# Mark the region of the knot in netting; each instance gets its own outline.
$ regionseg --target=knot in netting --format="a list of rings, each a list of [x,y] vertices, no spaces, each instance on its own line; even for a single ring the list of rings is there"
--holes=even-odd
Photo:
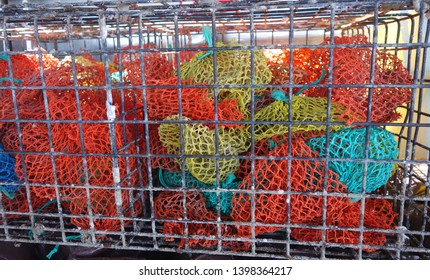
[[[218,89],[219,100],[237,100],[239,108],[247,117],[249,113],[246,107],[251,99],[251,88],[247,87],[230,87],[227,85],[251,85],[251,51],[240,48],[236,49],[217,51],[216,71],[217,84],[221,85]],[[201,58],[207,52],[199,52],[187,63],[181,66],[180,74],[182,79],[187,80],[192,80],[193,83],[208,85],[214,84],[214,61],[211,55]],[[262,50],[254,50],[254,77],[253,84],[269,84],[272,78],[272,74],[266,63],[266,59]],[[222,43],[217,43],[217,47],[243,47],[239,44],[231,44],[227,45]],[[255,88],[255,93],[265,90],[262,88]]]
[[[366,147],[366,128],[352,129],[348,128],[337,132],[330,133],[330,137],[328,145],[328,156],[333,159],[328,163],[329,169],[339,174],[339,180],[347,185],[349,192],[354,193],[361,193],[363,189],[364,167],[363,161],[336,161],[336,159],[357,159],[364,160]],[[370,127],[369,132],[368,158],[376,160],[394,160],[398,157],[397,143],[393,134],[383,129]],[[366,184],[365,188],[367,193],[371,192],[386,184],[394,167],[394,163],[374,162],[368,162],[367,167]],[[322,157],[326,157],[326,136],[322,136],[318,138],[311,139],[308,143],[312,150],[317,152]]]

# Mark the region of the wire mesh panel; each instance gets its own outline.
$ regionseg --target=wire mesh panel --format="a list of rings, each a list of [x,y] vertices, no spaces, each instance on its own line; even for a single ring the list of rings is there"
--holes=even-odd
[[[61,245],[283,258],[304,258],[389,259],[430,258],[429,177],[430,151],[428,61],[429,38],[428,11],[424,4],[415,8],[410,1],[308,1],[244,1],[220,3],[162,3],[147,1],[115,2],[104,1],[84,4],[1,6],[0,107],[0,240]]]

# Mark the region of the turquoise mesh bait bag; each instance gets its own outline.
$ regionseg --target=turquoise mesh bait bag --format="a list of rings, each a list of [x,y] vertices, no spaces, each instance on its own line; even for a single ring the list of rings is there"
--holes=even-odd
[[[349,192],[354,193],[360,193],[363,191],[364,163],[361,161],[357,162],[337,161],[335,159],[365,159],[365,148],[366,128],[352,129],[343,129],[337,132],[330,133],[329,152],[329,157],[334,158],[328,163],[329,169],[339,174],[339,180],[347,185]],[[383,129],[371,127],[369,133],[369,147],[368,158],[378,160],[393,160],[397,158],[398,154],[397,143],[393,134]],[[377,162],[379,163],[369,163],[367,168],[366,193],[372,192],[386,184],[394,167],[394,163]],[[326,157],[326,135],[321,137],[311,139],[308,144],[312,150],[318,152],[321,157]]]

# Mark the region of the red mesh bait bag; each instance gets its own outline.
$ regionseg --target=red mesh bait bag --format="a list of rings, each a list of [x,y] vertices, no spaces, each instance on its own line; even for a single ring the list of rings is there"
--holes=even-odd
[[[90,189],[90,194],[91,212],[94,217],[93,221],[95,230],[116,231],[121,231],[121,222],[117,208],[115,190],[109,189]],[[79,228],[86,229],[90,228],[89,208],[86,190],[81,188],[74,188],[70,194],[70,198],[69,211],[78,217],[71,217],[71,223]],[[142,213],[143,208],[141,199],[131,199],[129,191],[123,190],[121,194],[122,205],[121,209],[125,218],[134,218],[138,216]],[[124,227],[133,221],[130,219],[124,219]]]
[[[342,87],[334,87],[332,91],[332,100],[346,107],[342,117],[348,124],[366,121],[368,107],[368,89],[361,86],[370,85],[370,72],[372,68],[372,48],[366,46],[360,47],[356,47],[365,44],[370,44],[366,36],[362,35],[357,35],[350,37],[334,37],[334,44],[343,44],[354,45],[354,47],[338,47],[333,49],[333,68],[332,73],[334,85],[356,85],[361,87],[348,86]],[[389,88],[375,88],[372,97],[372,103],[371,122],[389,122],[397,120],[400,116],[396,111],[397,107],[403,104],[411,101],[411,89],[391,87]],[[374,84],[389,85],[403,85],[412,84],[412,80],[406,68],[403,66],[402,61],[395,56],[379,50],[378,49],[375,64]],[[326,49],[318,49],[314,51],[310,58],[310,64],[315,67],[309,68],[317,73],[312,76],[319,76],[323,78],[319,83],[324,84],[328,84],[328,75],[325,75],[329,64],[330,52],[328,48]],[[311,88],[303,93],[308,96],[327,96],[328,92],[327,88]],[[330,37],[321,44],[325,45],[330,43]]]
[[[39,69],[39,65],[34,60],[30,59],[27,55],[21,54],[14,54],[10,56],[13,78],[21,81],[32,75]],[[0,58],[0,78],[11,77],[11,73],[9,73],[8,66],[7,58],[4,54]],[[36,72],[39,74],[39,71]]]
[[[132,83],[132,85],[138,86],[142,85],[142,74],[141,67],[144,67],[145,80],[148,79],[152,79],[156,80],[163,79],[167,79],[171,77],[174,70],[172,62],[170,62],[167,55],[160,53],[162,52],[153,51],[154,47],[151,43],[150,45],[144,45],[142,50],[146,50],[142,55],[144,59],[144,65],[141,65],[141,50],[138,45],[131,48],[127,46],[121,50],[130,50],[132,49],[136,51],[131,53],[121,53],[121,62],[123,65],[123,70],[126,74],[125,80]],[[117,54],[114,58],[114,63],[119,65],[119,58]]]
[[[321,195],[304,194],[308,192],[315,192],[323,190],[324,180],[324,163],[315,161],[303,160],[291,160],[291,191],[303,192],[303,194],[292,194],[290,197],[290,222],[294,224],[308,223],[309,224],[320,223],[322,220],[323,198]],[[261,194],[259,193],[255,195],[255,221],[261,223],[278,224],[281,226],[256,226],[255,233],[257,235],[268,232],[273,232],[281,229],[287,222],[287,194]],[[286,191],[288,179],[288,160],[268,160],[256,160],[255,165],[255,189],[267,191]],[[247,193],[234,194],[232,202],[233,209],[230,216],[233,220],[238,221],[251,222],[251,196]],[[291,156],[298,157],[315,158],[316,153],[310,150],[301,139],[291,142],[292,147]],[[328,170],[328,182],[327,191],[330,193],[338,192],[343,193],[347,190],[345,186],[337,180],[337,174]],[[335,211],[349,200],[346,198],[331,196],[327,198],[327,205],[331,205],[327,211]],[[284,143],[281,140],[272,151],[267,154],[270,156],[288,156],[288,142]],[[239,189],[249,190],[252,183],[251,173],[248,173],[239,187]]]
[[[16,193],[13,199],[9,198],[2,194],[2,203],[4,211],[13,212],[17,212],[19,213],[6,214],[7,221],[24,217],[31,217],[27,214],[31,212],[30,211],[27,196],[26,188],[20,188]],[[47,205],[50,200],[41,198],[37,196],[33,193],[34,188],[30,187],[30,191],[32,211],[33,213],[42,212],[51,212],[55,211],[55,204]],[[0,214],[0,224],[2,224],[2,217]]]
[[[177,86],[177,77],[164,80],[152,80],[148,81],[151,85],[160,87],[154,88],[149,88],[146,90],[148,113],[149,120],[163,120],[167,117],[179,114],[179,96],[178,89],[174,87]],[[207,90],[203,88],[184,88],[181,92],[181,97],[182,115],[192,120],[205,121],[214,121],[215,117],[214,104],[214,100]],[[244,117],[243,113],[238,109],[236,100],[226,100],[218,103],[218,120],[222,121],[226,120],[235,121],[242,120]],[[220,126],[235,127],[239,128],[243,126],[233,124],[220,124]]]
[[[191,221],[187,223],[189,236],[197,235],[207,237],[213,236],[215,239],[190,238],[187,244],[191,247],[201,246],[200,247],[208,248],[217,245],[216,237],[218,236],[216,220],[217,222],[217,218],[216,214],[206,208],[206,200],[202,193],[195,191],[191,192],[187,192],[185,198],[182,192],[165,191],[160,193],[156,198],[154,202],[154,213],[156,218],[177,220],[180,219],[184,219],[184,203],[186,203],[186,210],[187,219]],[[184,235],[184,223],[176,222],[167,222],[163,222],[163,228],[162,233],[168,235]],[[226,225],[221,225],[223,235],[226,235],[229,230]],[[178,247],[181,248],[185,246],[185,239],[181,237]],[[174,241],[174,238],[167,237],[165,241]],[[211,220],[214,223],[206,223]]]
[[[363,245],[383,246],[387,241],[385,233],[375,232],[370,229],[394,229],[395,225],[394,221],[398,214],[393,211],[393,203],[387,200],[378,198],[380,199],[366,199],[364,218],[364,226],[366,229],[363,235]],[[348,230],[326,229],[326,243],[351,244],[358,244],[360,232],[358,230],[360,226],[360,203],[349,204],[343,211],[341,215],[333,216],[334,212],[327,212],[327,225],[332,226],[357,228],[357,231]],[[317,229],[303,228],[293,228],[290,235],[297,240],[302,241],[307,241],[320,242],[322,239],[322,231]],[[372,248],[367,248],[363,251],[370,252],[377,250]]]

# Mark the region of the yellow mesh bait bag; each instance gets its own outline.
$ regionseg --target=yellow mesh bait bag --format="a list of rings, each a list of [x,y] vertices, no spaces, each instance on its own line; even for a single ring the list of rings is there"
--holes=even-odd
[[[188,155],[213,156],[216,154],[215,145],[215,130],[210,130],[207,126],[195,124],[185,126],[184,131],[185,153]],[[250,132],[246,129],[227,129],[219,126],[218,149],[219,155],[226,156],[238,155],[245,152],[249,149]],[[207,184],[210,184],[216,181],[216,162],[215,158],[210,158],[200,157],[198,158],[187,158],[185,161],[190,173],[199,180]],[[239,159],[235,158],[223,158],[219,160],[219,175],[221,181],[224,181],[229,173],[235,174],[239,166]]]
[[[251,85],[251,51],[240,49],[234,50],[221,50],[216,52],[217,56],[216,62],[217,78],[217,84],[222,85]],[[205,56],[205,52],[199,52],[192,58],[190,62],[184,64],[181,68],[180,74],[182,80],[192,80],[193,84],[214,85],[214,62],[213,55]],[[238,108],[248,117],[250,112],[245,108],[251,99],[251,88],[244,87],[230,88],[229,86],[223,87],[221,86],[218,91],[220,101],[233,99],[238,101]],[[269,84],[272,78],[272,73],[266,63],[266,59],[262,50],[254,50],[254,84]],[[243,45],[233,43],[228,45],[221,43],[217,43],[217,47],[235,47]],[[265,90],[264,88],[255,88],[255,93],[261,92]]]
[[[327,99],[323,98],[299,96],[293,96],[292,101],[292,122],[327,122]],[[269,121],[273,122],[284,121],[289,121],[289,102],[286,100],[277,100],[268,106],[258,110],[255,114],[255,121]],[[280,124],[255,124],[255,139],[256,141],[269,138],[275,135],[280,135],[288,133],[288,125]],[[292,124],[292,132],[303,131],[326,131],[326,125],[320,124]],[[339,117],[344,109],[341,105],[331,102],[330,122],[339,122]],[[332,125],[330,127],[332,131],[336,131],[342,128],[342,125]]]
[[[183,124],[183,130],[184,152],[188,155],[192,155],[203,156],[196,158],[187,158],[185,161],[187,168],[194,177],[204,183],[211,184],[216,181],[216,160],[212,157],[216,155],[215,134],[216,131],[211,129],[207,126],[200,124]],[[218,148],[218,154],[222,156],[227,156],[238,155],[246,152],[249,148],[251,135],[247,128],[240,129],[219,127]],[[174,154],[180,154],[180,130],[178,124],[161,124],[158,130],[160,140],[169,153]],[[219,158],[219,172],[221,181],[225,180],[229,173],[235,174],[239,165],[239,159]],[[175,115],[167,118],[164,120],[178,120],[179,116]]]

